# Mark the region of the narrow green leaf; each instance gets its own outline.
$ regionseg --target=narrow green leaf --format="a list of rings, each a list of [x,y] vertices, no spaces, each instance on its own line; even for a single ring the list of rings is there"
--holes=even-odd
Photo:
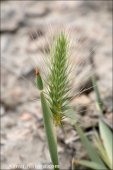
[[[96,97],[97,106],[97,110],[98,109],[100,114],[103,115],[103,105],[100,95],[98,87],[96,81],[95,75],[93,75],[92,78],[92,82],[94,89]]]
[[[100,138],[96,131],[95,132],[95,136],[94,140],[96,147],[97,147],[102,160],[104,161],[107,166],[111,169],[110,165],[110,161],[108,156],[107,155],[106,151],[101,140],[100,139]]]
[[[42,91],[41,94],[41,101],[43,113],[43,117],[45,129],[48,143],[50,153],[51,159],[53,163],[54,167],[58,165],[59,165],[58,159],[57,146],[57,141],[54,127],[53,120],[51,118],[51,112],[46,101],[46,99]],[[59,170],[59,168],[57,167],[55,168],[53,169],[55,170]]]
[[[89,168],[97,170],[109,170],[107,168],[102,166],[102,165],[91,161],[79,160],[78,159],[77,164],[75,160],[75,165],[78,164],[82,165]]]
[[[92,161],[98,164],[101,164],[99,165],[103,167],[106,168],[103,162],[100,158],[98,154],[95,149],[91,143],[85,135],[82,130],[79,126],[80,125],[75,124],[75,127],[80,137],[82,142],[87,150],[89,156]]]
[[[113,143],[112,145],[113,139],[113,134],[107,125],[101,120],[100,119],[99,124],[100,133],[103,143],[104,147],[105,147],[107,154],[108,157],[110,161],[110,166],[112,170],[113,166],[113,161],[112,163],[113,159],[112,161],[113,157],[113,153],[112,155],[113,147]]]

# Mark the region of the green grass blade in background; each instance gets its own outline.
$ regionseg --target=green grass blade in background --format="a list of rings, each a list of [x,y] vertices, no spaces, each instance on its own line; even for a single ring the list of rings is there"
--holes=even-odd
[[[97,153],[95,149],[88,139],[85,135],[81,128],[80,128],[78,124],[75,124],[75,127],[80,137],[83,144],[87,150],[89,156],[91,160],[97,164],[100,164],[101,167],[103,167],[103,169],[106,169],[106,166],[105,165]]]
[[[94,142],[99,152],[98,152],[101,157],[101,158],[109,168],[110,169],[111,169],[109,157],[107,155],[106,151],[100,138],[97,132],[95,130],[95,135]]]
[[[55,134],[53,121],[51,117],[51,112],[49,108],[45,97],[42,91],[41,94],[41,101],[43,113],[44,124],[47,138],[48,144],[49,149],[52,162],[54,166],[57,165],[59,166],[58,158],[57,147],[57,143],[56,134]],[[55,168],[53,169],[55,170],[59,170],[59,168],[57,167]]]
[[[79,164],[92,169],[98,170],[107,170],[106,166],[104,169],[103,168],[103,166],[94,162],[90,161],[82,160],[78,160],[76,161],[75,159],[75,167],[77,163],[78,164]],[[76,170],[76,168],[74,169]]]
[[[92,78],[92,82],[94,89],[96,97],[97,107],[99,111],[100,114],[103,115],[103,106],[102,102],[99,91],[96,81],[95,75],[93,75]]]
[[[99,144],[99,140],[98,143],[98,149],[101,155],[103,160],[107,165],[109,168],[113,169],[113,165],[112,160],[113,159],[112,150],[113,146],[112,145],[113,138],[113,134],[107,125],[103,122],[101,118],[99,120],[99,125],[100,135],[102,139],[103,143],[102,145],[103,145],[103,147],[101,146]],[[99,91],[96,81],[95,75],[92,76],[92,81],[94,88],[94,89],[96,96],[97,106],[99,110],[100,115],[103,116],[103,106]],[[105,150],[103,150],[103,148],[104,147]]]
[[[112,132],[106,124],[101,120],[100,119],[99,124],[100,133],[103,143],[104,146],[108,157],[110,161],[110,166],[112,170],[113,168],[113,159],[112,161],[113,157],[113,152],[112,154],[113,150],[113,142],[112,144],[113,140],[113,133]]]

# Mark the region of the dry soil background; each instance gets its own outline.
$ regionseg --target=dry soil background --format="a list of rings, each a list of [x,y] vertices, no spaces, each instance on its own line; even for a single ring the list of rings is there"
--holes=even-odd
[[[105,116],[110,124],[112,117],[112,40],[112,1],[108,0],[98,1],[87,1],[83,0],[79,1],[21,1],[7,1],[3,0],[1,3],[1,164],[2,162],[1,169],[13,169],[11,166],[19,164],[22,165],[40,165],[44,163],[50,163],[50,159],[45,138],[41,109],[39,100],[30,102],[35,98],[39,99],[39,91],[32,85],[34,76],[34,71],[33,62],[30,62],[32,58],[41,65],[42,63],[41,57],[44,49],[47,54],[45,55],[49,56],[48,49],[48,44],[45,40],[46,36],[49,42],[51,41],[51,37],[55,35],[62,27],[69,30],[73,39],[71,48],[72,60],[76,66],[84,57],[86,62],[83,62],[78,70],[79,74],[75,78],[77,83],[73,84],[73,89],[74,89],[79,91],[82,87],[86,88],[91,86],[91,82],[89,76],[91,72],[90,61],[94,62],[93,63],[98,80],[99,87],[105,108]],[[64,128],[66,135],[60,128],[58,129],[59,157],[62,169],[71,169],[71,161],[73,157],[78,158],[86,158],[86,153],[81,144],[75,130],[70,126],[68,121],[66,119]],[[98,113],[95,106],[94,90],[92,89],[73,99],[72,103],[78,111],[80,122],[82,126],[88,135],[92,135],[92,127],[97,126],[98,118]],[[74,43],[78,37],[79,39],[78,44]],[[31,38],[31,34],[33,35],[33,39]],[[75,60],[76,56],[79,59]],[[51,26],[52,31],[49,30]]]

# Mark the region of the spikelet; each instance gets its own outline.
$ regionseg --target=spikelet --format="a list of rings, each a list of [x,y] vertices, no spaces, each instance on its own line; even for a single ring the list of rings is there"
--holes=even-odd
[[[48,99],[50,107],[51,110],[53,115],[54,121],[56,125],[61,125],[63,117],[64,117],[64,113],[68,108],[69,90],[70,90],[69,85],[69,70],[68,55],[67,57],[68,51],[68,41],[66,36],[65,33],[61,32],[58,36],[51,50],[51,55],[50,70],[48,90],[48,94],[49,98]]]

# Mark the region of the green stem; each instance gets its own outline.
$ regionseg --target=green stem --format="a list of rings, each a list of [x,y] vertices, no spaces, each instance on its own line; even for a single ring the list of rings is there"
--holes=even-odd
[[[45,97],[43,91],[40,94],[41,98],[41,102],[43,114],[44,125],[46,133],[47,141],[48,141],[48,145],[49,149],[52,162],[54,166],[54,170],[59,170],[58,154],[57,151],[57,142],[55,130],[55,125],[54,127],[53,121],[51,117],[51,113],[50,108],[49,108]]]

